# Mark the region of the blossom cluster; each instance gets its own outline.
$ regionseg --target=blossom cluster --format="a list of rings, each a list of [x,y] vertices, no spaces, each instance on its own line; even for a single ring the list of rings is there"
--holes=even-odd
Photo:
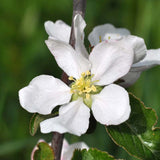
[[[58,65],[69,77],[71,84],[68,86],[60,80],[52,76],[46,75],[41,75],[34,78],[29,84],[29,85],[23,88],[19,92],[20,105],[29,112],[33,113],[37,113],[45,115],[50,114],[56,106],[60,106],[59,111],[59,116],[45,120],[40,123],[41,133],[47,133],[55,131],[60,133],[64,133],[68,132],[79,136],[85,133],[89,126],[89,122],[90,114],[92,113],[96,120],[100,123],[106,125],[119,125],[128,119],[131,112],[128,93],[125,88],[135,83],[140,76],[141,72],[154,66],[160,64],[160,49],[151,50],[147,50],[144,40],[139,37],[131,35],[127,29],[117,28],[110,24],[106,24],[95,27],[89,35],[88,38],[92,48],[91,52],[89,54],[84,45],[84,31],[86,24],[81,15],[75,15],[73,22],[74,26],[73,26],[75,38],[75,49],[69,43],[71,27],[64,23],[63,21],[59,20],[54,23],[50,21],[45,22],[45,29],[49,36],[45,42],[50,51],[53,55]]]

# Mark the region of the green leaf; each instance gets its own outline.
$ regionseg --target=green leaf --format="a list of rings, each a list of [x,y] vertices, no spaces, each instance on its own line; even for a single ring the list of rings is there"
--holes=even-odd
[[[88,151],[85,149],[81,150],[75,150],[74,152],[74,156],[73,154],[72,160],[115,160],[113,157],[106,152],[101,151],[96,149],[89,149]]]
[[[53,149],[48,145],[49,144],[45,142],[40,142],[37,146],[38,148],[39,149],[34,152],[34,160],[54,160],[54,154]]]
[[[30,121],[29,128],[30,133],[33,137],[35,135],[39,127],[40,123],[41,122],[46,119],[54,117],[54,116],[58,114],[56,113],[48,115],[41,115],[37,113],[35,113],[32,117]]]
[[[131,114],[129,120],[122,124],[117,126],[110,126],[106,127],[106,129],[113,141],[118,145],[124,148],[129,154],[141,159],[148,160],[160,160],[160,128],[156,128],[154,127],[157,121],[157,117],[155,112],[153,109],[145,107],[142,101],[141,101],[132,94],[130,94]]]

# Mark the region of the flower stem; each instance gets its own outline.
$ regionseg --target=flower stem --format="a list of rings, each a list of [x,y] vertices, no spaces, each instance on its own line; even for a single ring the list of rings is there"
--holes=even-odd
[[[86,4],[86,0],[73,0],[73,12],[72,23],[71,32],[69,44],[72,45],[73,48],[75,48],[75,37],[73,27],[73,20],[75,15],[78,14],[82,15],[83,18],[85,14]],[[61,154],[62,146],[64,135],[65,134],[61,134],[57,132],[53,132],[52,145],[52,147],[54,151],[55,160],[60,160]],[[69,82],[67,74],[64,72],[63,72],[61,77],[62,81],[66,83],[67,84],[69,84]]]
[[[51,145],[54,151],[55,160],[60,160],[62,146],[64,134],[61,134],[57,132],[53,132],[53,136],[52,140]]]

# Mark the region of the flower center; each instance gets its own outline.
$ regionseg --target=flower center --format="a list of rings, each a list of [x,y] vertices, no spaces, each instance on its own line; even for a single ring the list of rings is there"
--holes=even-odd
[[[93,84],[98,81],[92,81],[93,75],[94,77],[93,73],[91,76],[91,73],[88,71],[82,73],[80,78],[78,79],[73,78],[72,76],[68,78],[70,79],[69,80],[75,81],[71,84],[71,93],[73,94],[77,94],[77,95],[82,97],[86,99],[90,99],[90,94],[94,94],[97,90],[96,86]]]

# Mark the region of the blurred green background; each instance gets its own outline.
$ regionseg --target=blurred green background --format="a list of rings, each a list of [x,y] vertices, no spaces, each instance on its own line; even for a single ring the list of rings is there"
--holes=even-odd
[[[44,41],[48,37],[44,29],[44,21],[49,20],[56,21],[57,19],[61,19],[70,25],[72,16],[72,0],[54,0],[50,1],[38,0],[30,0],[26,1],[16,0],[1,0],[0,9],[0,160],[29,160],[32,148],[40,137],[45,138],[47,142],[51,140],[52,134],[44,135],[40,133],[33,137],[29,135],[29,121],[32,115],[20,107],[18,99],[18,90],[28,84],[32,78],[41,74],[53,75],[56,77],[60,77],[62,72],[58,67],[53,57],[50,53],[45,44]],[[148,49],[153,48],[160,48],[160,23],[159,19],[160,15],[160,0],[88,0],[85,19],[87,23],[87,26],[85,32],[87,36],[94,26],[106,23],[111,23],[118,27],[124,27],[129,29],[133,35],[137,35],[144,38]],[[132,92],[143,100],[146,105],[155,109],[160,118],[160,82],[159,78],[160,72],[160,67],[158,66],[143,73],[137,83],[129,89]],[[84,140],[90,147],[96,147],[102,150],[108,151],[111,154],[115,155],[116,158],[123,158],[129,160],[134,160],[137,158],[132,158],[124,151],[115,146],[115,145],[107,135],[103,126],[98,125],[94,134],[83,136],[79,138],[68,134],[66,136],[70,143],[80,140]],[[158,121],[158,125],[160,126],[160,121]]]

